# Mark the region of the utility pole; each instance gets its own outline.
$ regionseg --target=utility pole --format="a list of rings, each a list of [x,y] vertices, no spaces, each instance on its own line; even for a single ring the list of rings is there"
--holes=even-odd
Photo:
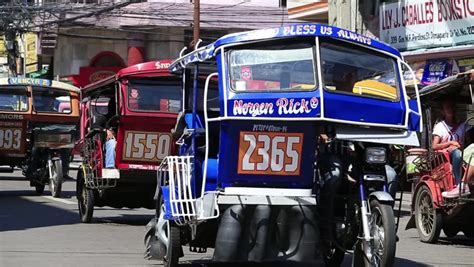
[[[193,23],[193,40],[190,46],[194,49],[198,48],[196,46],[200,38],[200,0],[194,0],[194,4]]]

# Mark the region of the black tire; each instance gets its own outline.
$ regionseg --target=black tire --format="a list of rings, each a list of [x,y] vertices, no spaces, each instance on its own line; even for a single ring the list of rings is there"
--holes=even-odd
[[[434,208],[432,195],[429,189],[426,185],[422,185],[416,193],[415,200],[415,220],[416,226],[421,242],[429,243],[433,243],[437,241],[440,235],[442,227],[442,213]]]
[[[37,194],[42,195],[44,191],[45,187],[45,185],[37,184],[35,186],[35,190]]]
[[[166,267],[178,267],[179,265],[179,259],[182,253],[182,249],[180,239],[180,230],[178,226],[172,222],[170,221],[168,225],[169,225],[169,239],[168,248],[172,248],[167,250],[166,255],[163,259],[163,266]]]
[[[464,235],[469,238],[474,238],[474,226],[470,226],[470,228],[467,228],[467,225],[466,227],[463,231]]]
[[[80,218],[82,223],[91,223],[93,215],[94,209],[94,195],[93,190],[87,189],[85,185],[85,181],[83,175],[84,175],[84,171],[82,167],[80,167],[77,175],[76,184],[76,195],[78,202],[78,207]]]
[[[59,159],[53,161],[52,172],[52,176],[54,177],[50,177],[49,182],[49,186],[51,193],[52,197],[59,198],[61,194],[62,188],[63,178],[63,174],[62,161]]]
[[[336,247],[332,242],[326,241],[325,241],[322,246],[322,253],[325,264],[325,266],[332,267],[340,266],[344,260],[345,252]]]

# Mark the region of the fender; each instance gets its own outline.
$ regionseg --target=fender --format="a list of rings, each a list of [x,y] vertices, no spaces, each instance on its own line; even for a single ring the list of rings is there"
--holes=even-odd
[[[392,205],[394,204],[394,200],[390,194],[386,192],[382,191],[377,191],[370,193],[369,198],[370,199],[374,198],[381,202],[387,202],[391,204]]]

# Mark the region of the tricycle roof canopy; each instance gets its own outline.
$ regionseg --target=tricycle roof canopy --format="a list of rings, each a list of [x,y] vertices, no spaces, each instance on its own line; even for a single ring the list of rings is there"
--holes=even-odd
[[[470,70],[470,71],[451,76],[440,81],[434,84],[427,86],[420,90],[420,97],[422,98],[422,102],[431,101],[438,101],[444,98],[449,97],[455,98],[456,102],[467,104],[473,104],[474,100],[474,70]]]
[[[146,62],[130,66],[122,69],[116,74],[88,85],[82,89],[85,91],[89,91],[94,90],[103,86],[114,82],[120,79],[133,76],[140,77],[153,77],[158,76],[169,75],[169,71],[168,69],[172,61],[170,60],[160,60],[158,61],[154,61]]]
[[[61,89],[77,93],[81,92],[80,91],[80,89],[72,85],[63,82],[45,79],[27,78],[13,77],[9,77],[11,78],[0,78],[0,85],[20,85],[29,86],[48,87]]]
[[[171,64],[170,69],[172,72],[177,71],[186,65],[192,63],[200,62],[212,58],[218,49],[225,46],[229,46],[274,39],[283,39],[309,37],[325,37],[337,39],[354,43],[386,52],[396,57],[401,58],[401,54],[395,49],[384,43],[366,36],[347,30],[323,24],[294,24],[296,25],[282,26],[282,27],[259,30],[230,34],[222,37],[213,43],[207,45],[179,58]]]

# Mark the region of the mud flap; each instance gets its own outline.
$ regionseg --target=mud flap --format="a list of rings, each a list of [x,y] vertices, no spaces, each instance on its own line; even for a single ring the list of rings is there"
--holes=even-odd
[[[413,216],[412,214],[406,226],[405,230],[416,228],[415,217],[414,213]]]

